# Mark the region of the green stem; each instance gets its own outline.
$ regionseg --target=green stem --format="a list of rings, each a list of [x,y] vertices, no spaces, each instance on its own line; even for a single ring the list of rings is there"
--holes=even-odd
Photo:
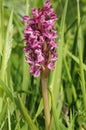
[[[80,69],[81,83],[81,87],[83,95],[83,99],[85,111],[86,111],[86,94],[85,81],[84,71],[83,64],[83,46],[82,37],[83,39],[82,34],[82,29],[80,23],[80,9],[79,0],[77,0],[77,8],[78,22],[78,35],[77,40],[78,44],[79,56],[79,61]]]
[[[2,51],[4,43],[4,13],[3,0],[0,0],[0,52],[2,55]]]
[[[45,122],[45,126],[46,130],[49,130],[50,120],[50,113],[49,106],[48,95],[47,82],[47,78],[46,78],[42,75],[41,79],[42,91],[43,100],[44,106]]]

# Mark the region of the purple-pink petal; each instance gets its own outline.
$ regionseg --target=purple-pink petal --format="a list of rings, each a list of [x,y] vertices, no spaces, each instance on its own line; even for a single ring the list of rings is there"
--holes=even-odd
[[[39,16],[38,15],[38,10],[35,8],[33,8],[32,11],[32,15],[35,17]]]
[[[44,59],[44,58],[41,54],[39,55],[38,56],[38,62],[42,62]]]
[[[48,68],[51,70],[55,69],[54,68],[54,64],[55,63],[51,62],[48,64]]]
[[[57,46],[56,42],[52,40],[51,42],[50,40],[50,45],[52,46],[51,49],[56,48],[57,48]]]
[[[36,77],[40,76],[40,69],[36,69],[34,73],[33,72],[34,77]]]
[[[34,8],[32,10],[32,18],[28,17],[30,16],[25,16],[24,15],[23,20],[26,24],[25,23],[24,36],[24,40],[26,44],[25,48],[24,46],[24,51],[26,56],[26,60],[27,62],[30,66],[30,72],[34,77],[38,77],[40,74],[43,67],[50,69],[48,70],[53,70],[54,68],[55,61],[57,60],[56,47],[57,49],[56,38],[58,37],[57,34],[54,24],[54,20],[55,22],[57,19],[57,17],[54,11],[51,7],[51,3],[47,0],[44,4],[44,7],[42,9],[38,9]]]
[[[48,0],[44,3],[44,7],[50,8],[51,4]]]
[[[23,22],[28,22],[30,20],[29,16],[24,16],[23,18]]]
[[[30,68],[30,73],[34,73],[35,68],[34,65],[31,65]]]

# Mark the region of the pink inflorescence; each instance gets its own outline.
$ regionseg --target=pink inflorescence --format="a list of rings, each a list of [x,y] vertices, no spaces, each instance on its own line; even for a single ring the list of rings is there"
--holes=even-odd
[[[32,16],[34,17],[30,18],[29,16],[25,16],[24,15],[23,20],[26,24],[24,34],[24,40],[26,43],[26,47],[25,45],[24,51],[26,55],[26,60],[29,65],[30,63],[30,71],[33,75],[34,77],[38,77],[40,74],[42,69],[54,70],[54,64],[57,59],[57,55],[56,51],[57,45],[55,41],[57,37],[56,29],[55,29],[54,25],[54,21],[58,20],[57,19],[56,15],[51,7],[51,3],[48,1],[47,0],[44,4],[44,7],[42,9],[38,9],[38,10],[35,8],[32,9]]]

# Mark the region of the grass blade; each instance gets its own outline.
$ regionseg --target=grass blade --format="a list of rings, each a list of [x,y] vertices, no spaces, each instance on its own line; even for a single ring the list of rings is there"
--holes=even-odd
[[[36,113],[34,119],[34,123],[35,121],[42,111],[43,109],[43,98],[41,98],[39,106]]]
[[[11,12],[8,25],[6,35],[6,39],[4,48],[3,53],[2,61],[1,70],[1,79],[5,80],[4,79],[4,77],[7,66],[8,61],[11,53],[12,47],[12,39],[13,31],[12,33],[13,27],[12,23],[13,15],[13,11],[11,11]]]
[[[11,97],[9,98],[13,101],[14,100],[14,96],[12,94],[11,89],[10,91],[9,87],[7,87],[5,83],[0,79],[0,88],[6,93],[8,97]]]
[[[60,32],[59,36],[60,34],[59,38],[59,42],[58,55],[58,61],[57,61],[55,69],[53,75],[51,85],[53,88],[54,94],[55,102],[57,102],[58,92],[60,86],[61,80],[62,65],[63,55],[63,50],[64,40],[65,26],[65,20],[67,11],[68,1],[69,0],[66,0],[65,4],[62,18],[60,28]]]
[[[68,56],[70,56],[78,65],[79,63],[79,59],[71,53],[72,52],[67,51]],[[83,68],[86,72],[86,66],[83,62]]]
[[[18,100],[20,107],[20,111],[21,109],[22,114],[28,123],[28,125],[30,129],[31,130],[38,130],[30,117],[27,110],[24,105],[22,101],[22,100],[18,94]]]
[[[20,97],[19,95],[18,98],[18,99],[12,95],[12,92],[10,90],[0,78],[0,85],[2,88],[10,98],[13,102],[14,101],[17,106],[22,113],[24,117],[28,123],[29,126],[31,130],[37,130],[36,126],[35,125],[29,115],[26,108],[25,107],[23,103],[21,98]]]
[[[84,72],[83,63],[83,42],[82,33],[82,29],[80,23],[80,11],[79,4],[79,0],[77,0],[77,6],[78,20],[78,34],[77,41],[78,45],[79,59],[80,70],[81,84],[81,88],[83,95],[83,99],[85,111],[86,111],[86,95],[85,82]]]
[[[51,97],[52,111],[54,119],[55,125],[55,130],[64,130],[62,129],[66,130],[68,129],[62,124],[63,123],[59,120],[58,116],[59,117],[58,113],[59,114],[57,111],[55,103],[54,96],[50,89],[49,90]]]

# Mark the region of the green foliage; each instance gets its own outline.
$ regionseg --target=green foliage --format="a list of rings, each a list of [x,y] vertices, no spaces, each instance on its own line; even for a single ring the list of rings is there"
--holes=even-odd
[[[22,16],[28,14],[26,15],[31,15],[31,8],[33,7],[42,8],[44,0],[20,0],[22,1],[14,0],[0,0],[0,130],[44,130],[44,122],[43,101],[41,91],[40,77],[35,79],[29,72],[29,65],[26,64],[24,55],[23,50],[24,45],[23,40],[23,34],[24,26],[22,20]],[[85,51],[86,45],[86,1],[84,0],[55,0],[51,0],[53,7],[58,17],[58,21],[56,23],[57,32],[59,36],[57,40],[58,46],[58,59],[55,66],[55,71],[51,72],[48,80],[49,96],[51,115],[51,130],[86,130],[86,49]]]

